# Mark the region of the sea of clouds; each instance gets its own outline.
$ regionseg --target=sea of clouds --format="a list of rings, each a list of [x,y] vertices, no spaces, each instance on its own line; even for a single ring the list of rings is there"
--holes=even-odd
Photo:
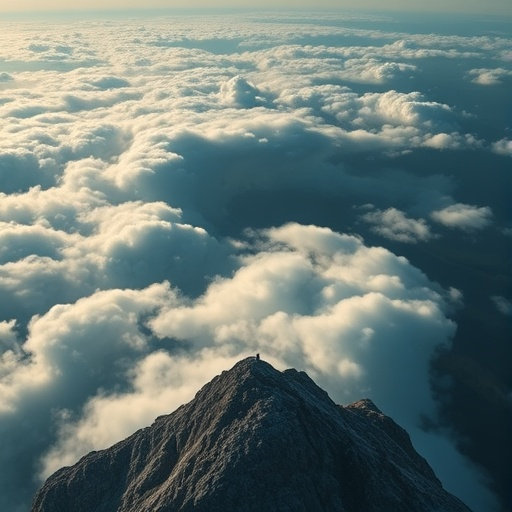
[[[509,237],[509,226],[497,224],[492,205],[458,201],[453,180],[436,172],[424,175],[389,166],[359,174],[352,163],[359,158],[389,158],[416,151],[480,151],[508,160],[512,155],[510,133],[488,140],[462,127],[474,115],[408,86],[422,71],[423,62],[441,59],[461,65],[460,83],[484,88],[510,82],[510,40],[500,35],[465,37],[347,28],[342,15],[259,15],[177,16],[141,19],[2,23],[0,54],[0,435],[0,510],[26,511],[41,480],[90,451],[105,448],[192,398],[201,385],[242,358],[257,352],[278,368],[304,368],[340,404],[368,397],[409,431],[417,449],[427,458],[446,487],[478,511],[496,510],[484,473],[459,452],[451,427],[425,429],[436,422],[438,405],[431,388],[431,360],[439,350],[449,350],[457,326],[450,315],[463,304],[463,291],[437,283],[385,243],[426,244],[457,232],[474,240],[491,227]],[[346,220],[344,232],[317,220],[315,212],[324,198],[332,206],[329,215]],[[493,299],[504,315],[510,314],[510,301],[500,296]],[[366,243],[363,233],[373,233],[381,244]]]

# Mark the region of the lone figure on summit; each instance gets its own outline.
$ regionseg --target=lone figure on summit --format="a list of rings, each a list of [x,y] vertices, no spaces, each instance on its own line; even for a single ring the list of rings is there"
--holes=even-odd
[[[256,355],[256,361],[260,361],[260,355],[258,352]]]

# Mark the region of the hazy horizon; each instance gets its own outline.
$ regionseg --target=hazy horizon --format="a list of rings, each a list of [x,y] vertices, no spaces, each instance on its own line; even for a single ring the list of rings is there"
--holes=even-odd
[[[358,11],[400,12],[468,14],[499,15],[512,16],[512,6],[508,0],[491,0],[484,3],[474,0],[433,0],[427,3],[412,3],[407,0],[388,0],[384,2],[376,0],[361,0],[355,8],[353,3],[346,0],[319,0],[315,1],[307,0],[281,0],[277,2],[262,0],[235,1],[231,0],[209,2],[202,0],[174,0],[171,6],[168,0],[76,0],[72,6],[65,0],[45,0],[35,3],[31,0],[19,0],[14,3],[0,5],[0,13],[34,13],[48,11],[53,12],[92,11],[96,10],[105,11],[114,10],[137,11],[161,9],[170,10],[176,9],[199,10],[203,9],[210,11],[217,9],[280,10],[316,10],[327,9],[337,11],[341,10]]]

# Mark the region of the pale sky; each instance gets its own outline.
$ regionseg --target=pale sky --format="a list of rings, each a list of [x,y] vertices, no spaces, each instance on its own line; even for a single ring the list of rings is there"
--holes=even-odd
[[[69,0],[9,0],[0,2],[0,13],[17,12],[33,12],[51,10],[55,11],[77,9],[135,9],[158,8],[269,8],[308,8],[315,9],[330,8],[335,9],[354,8],[354,2],[350,0],[188,0],[75,0],[71,6]],[[512,0],[448,0],[430,0],[424,3],[414,0],[358,0],[356,9],[396,10],[411,11],[429,11],[490,14],[503,14],[512,16]]]

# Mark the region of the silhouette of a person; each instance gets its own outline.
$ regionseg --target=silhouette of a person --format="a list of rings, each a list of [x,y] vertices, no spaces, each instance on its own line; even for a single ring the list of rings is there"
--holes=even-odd
[[[260,359],[260,355],[258,352],[256,355],[256,360],[259,361]]]

